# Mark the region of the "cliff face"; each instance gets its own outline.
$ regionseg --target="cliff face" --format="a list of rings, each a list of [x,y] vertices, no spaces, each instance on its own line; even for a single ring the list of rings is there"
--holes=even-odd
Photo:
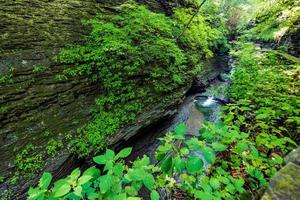
[[[9,189],[21,193],[25,191],[26,187],[35,182],[40,175],[36,174],[30,181],[24,182],[15,187],[9,183],[12,177],[17,177],[21,176],[15,173],[16,169],[24,166],[16,166],[16,156],[23,152],[19,159],[39,157],[34,163],[43,169],[52,171],[58,169],[68,158],[68,153],[54,156],[44,156],[47,152],[46,145],[53,139],[58,145],[61,137],[88,121],[90,116],[89,111],[94,104],[95,97],[101,93],[101,86],[92,84],[84,77],[69,79],[65,81],[56,76],[63,71],[63,66],[52,61],[52,57],[58,53],[60,49],[68,44],[80,43],[82,38],[86,31],[79,21],[92,17],[100,12],[111,12],[111,7],[125,1],[98,0],[1,0],[0,5],[0,103],[0,178],[4,179],[0,185],[0,197]],[[159,11],[165,11],[165,1],[148,0],[142,2]],[[148,125],[155,119],[147,116],[142,118]],[[28,144],[34,144],[35,148],[28,148]],[[165,113],[163,108],[158,114]],[[136,131],[143,126],[135,127]],[[126,132],[132,129],[122,130]],[[113,143],[119,142],[114,139]]]
[[[16,157],[29,143],[38,147],[30,150],[27,156],[35,156],[45,151],[45,147],[51,139],[57,140],[61,134],[65,134],[79,126],[79,120],[82,124],[89,119],[89,109],[94,103],[94,98],[99,92],[99,86],[90,84],[85,77],[64,81],[59,81],[54,77],[62,71],[63,67],[53,62],[52,57],[64,46],[71,43],[79,42],[85,31],[81,25],[80,20],[94,15],[101,9],[100,4],[92,0],[83,1],[79,0],[19,0],[15,1],[5,0],[0,2],[0,67],[1,77],[12,75],[8,80],[2,81],[0,87],[0,148],[1,152],[0,159],[0,176],[4,177],[4,182],[0,187],[0,194],[9,188],[8,181],[14,174]]]

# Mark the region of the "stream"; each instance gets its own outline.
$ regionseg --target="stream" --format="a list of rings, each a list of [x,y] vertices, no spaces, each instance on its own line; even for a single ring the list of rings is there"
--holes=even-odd
[[[227,101],[226,93],[228,87],[230,83],[231,71],[222,71],[217,78],[210,82],[209,86],[205,88],[205,92],[192,94],[186,97],[182,104],[179,106],[177,114],[169,121],[164,125],[160,125],[159,129],[145,135],[141,139],[137,140],[132,144],[133,150],[132,154],[127,161],[132,161],[139,157],[145,155],[149,156],[152,163],[155,164],[154,156],[156,150],[160,144],[159,138],[163,137],[165,135],[169,132],[172,132],[177,125],[181,123],[185,123],[188,129],[187,137],[197,136],[202,125],[204,121],[216,122],[220,119],[220,115],[222,111],[222,107]],[[204,163],[206,167],[206,164],[204,159]],[[231,67],[230,63],[227,64]]]

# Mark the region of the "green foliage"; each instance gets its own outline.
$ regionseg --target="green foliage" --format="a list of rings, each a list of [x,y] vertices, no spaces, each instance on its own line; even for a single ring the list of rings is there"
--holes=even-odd
[[[18,176],[18,173],[21,173],[26,176],[30,176],[37,172],[44,166],[44,162],[41,153],[36,154],[36,148],[31,144],[27,145],[26,145],[24,149],[19,153],[16,155],[15,164],[16,169],[17,173],[16,176]]]
[[[70,143],[70,149],[82,157],[102,149],[106,137],[115,133],[126,124],[135,120],[138,115],[146,108],[152,105],[163,104],[170,98],[176,98],[176,91],[191,81],[190,77],[202,68],[200,64],[202,57],[212,57],[212,49],[224,41],[224,35],[217,29],[207,22],[209,17],[198,16],[193,24],[179,41],[175,39],[186,22],[190,14],[184,10],[178,10],[173,20],[161,14],[154,13],[142,6],[131,3],[116,8],[118,15],[102,14],[93,19],[84,21],[84,24],[91,27],[91,32],[86,38],[85,44],[71,47],[62,51],[55,59],[66,66],[64,73],[55,77],[59,80],[74,76],[88,76],[91,81],[101,82],[103,94],[96,100],[96,106],[93,112],[93,121],[80,129]]]
[[[197,15],[193,20],[193,21],[185,32],[182,38],[180,38],[180,43],[185,46],[189,48],[189,52],[192,56],[192,54],[198,54],[198,56],[204,56],[205,58],[209,58],[213,56],[212,50],[223,47],[227,48],[227,41],[224,35],[226,30],[222,23],[220,22],[220,18],[217,18],[216,15],[207,15],[209,16],[201,15]],[[175,16],[179,22],[179,24],[185,25],[190,19],[192,17],[193,11],[192,9],[179,9],[175,11]],[[200,64],[198,59],[195,60],[199,62],[195,62],[194,64]],[[214,28],[214,26],[221,29]]]
[[[247,193],[254,199],[258,190],[267,186],[269,180],[283,164],[283,156],[299,143],[299,59],[279,51],[262,51],[255,44],[239,40],[233,53],[238,62],[233,75],[233,81],[229,91],[230,103],[224,107],[225,112],[222,116],[222,122],[213,123],[205,122],[197,137],[186,137],[187,127],[183,124],[179,124],[174,131],[161,138],[161,144],[155,152],[155,167],[147,156],[137,159],[127,166],[122,159],[130,155],[132,148],[126,148],[117,153],[108,149],[101,155],[94,157],[93,161],[98,165],[89,168],[82,173],[80,169],[74,169],[69,176],[54,183],[53,187],[49,188],[52,177],[48,172],[43,175],[38,186],[29,190],[29,199],[140,199],[138,195],[142,188],[146,188],[152,200],[160,199],[159,191],[162,189],[170,195],[174,190],[184,193],[187,199],[239,199]],[[195,73],[200,57],[212,57],[212,49],[224,44],[224,31],[214,28],[213,18],[217,24],[225,23],[220,18],[202,15],[198,16],[179,41],[175,41],[175,36],[190,17],[191,9],[178,9],[173,19],[152,12],[141,6],[127,4],[116,9],[120,12],[116,17],[103,15],[84,23],[93,27],[85,45],[71,47],[61,52],[57,59],[68,66],[61,78],[80,75],[87,75],[94,81],[102,81],[105,92],[97,101],[97,107],[94,112],[94,121],[81,129],[76,139],[72,141],[73,148],[81,156],[101,150],[105,138],[114,133],[125,124],[134,120],[147,104],[155,101],[150,94],[161,95],[172,91],[186,83],[188,77]],[[277,28],[281,28],[280,24],[274,24],[278,19],[276,13],[284,11],[279,5],[295,5],[279,1],[271,10],[273,14],[263,14],[258,18],[271,26],[258,26],[251,30],[257,34],[258,39],[269,40]],[[206,7],[212,14],[217,12],[211,4]],[[232,4],[239,3],[235,0]],[[293,20],[298,18],[293,15]]]
[[[280,41],[284,37],[299,30],[299,24],[300,16],[299,12],[300,8],[299,0],[292,1],[280,0],[273,1],[262,1],[259,5],[255,14],[255,18],[254,18],[256,25],[253,29],[250,30],[249,34],[254,38],[264,41]]]
[[[56,140],[52,139],[47,143],[46,150],[47,154],[52,157],[54,157],[61,148],[62,150],[63,145],[64,146],[62,141],[57,139]]]
[[[48,68],[46,66],[38,64],[39,65],[34,65],[32,71],[34,73],[40,73],[45,72]]]
[[[288,136],[294,140],[299,141],[299,94],[299,81],[297,77],[299,74],[299,64],[281,57],[278,53],[274,54],[273,51],[262,52],[255,50],[254,44],[241,42],[239,46],[238,51],[236,54],[239,58],[239,65],[236,69],[233,82],[229,92],[233,103],[227,107],[228,113],[226,121],[233,123],[239,126],[241,130],[250,130],[256,137],[258,133],[271,133],[278,136]],[[232,116],[229,120],[228,116]]]
[[[104,154],[93,158],[94,162],[101,166],[103,170],[101,174],[99,169],[92,167],[81,174],[79,169],[74,170],[68,177],[55,183],[52,189],[45,189],[51,180],[51,176],[47,173],[42,177],[38,188],[31,188],[29,192],[29,199],[36,199],[40,196],[47,198],[81,199],[85,198],[92,199],[100,197],[104,199],[123,199],[137,196],[142,186],[146,187],[150,192],[151,199],[160,199],[157,190],[164,189],[168,194],[174,189],[182,191],[190,198],[205,199],[235,199],[248,192],[254,197],[258,189],[267,186],[268,181],[283,164],[283,156],[296,145],[294,141],[284,135],[293,136],[298,124],[292,124],[291,117],[297,116],[298,104],[294,104],[295,97],[292,89],[298,85],[288,76],[297,77],[298,70],[292,65],[284,66],[281,59],[279,67],[269,64],[277,58],[255,53],[255,46],[250,43],[242,43],[235,55],[238,56],[239,66],[235,70],[233,81],[230,91],[231,103],[225,107],[224,122],[214,123],[204,123],[198,137],[186,138],[187,128],[184,124],[179,124],[173,132],[160,139],[162,144],[157,148],[155,158],[159,166],[152,166],[147,156],[134,161],[131,168],[119,159],[126,158],[131,152],[131,148],[122,149],[118,154],[111,150],[107,150]],[[270,91],[274,92],[275,98],[265,91],[266,87]],[[277,106],[281,102],[285,102],[284,106]],[[283,122],[278,125],[275,120],[279,120]],[[283,119],[290,120],[285,124]],[[204,165],[206,162],[209,166]]]
[[[8,112],[8,107],[4,106],[0,106],[0,114],[3,114]]]
[[[227,128],[231,130],[230,138],[224,139],[227,142],[236,141],[229,145],[229,153],[224,155],[227,161],[219,162],[221,166],[231,170],[235,175],[242,175],[249,192],[255,197],[257,191],[266,186],[269,179],[280,167],[283,163],[282,157],[299,143],[299,125],[297,121],[299,114],[299,90],[299,81],[296,79],[299,74],[299,64],[296,59],[283,58],[281,53],[271,51],[262,51],[255,44],[246,42],[242,40],[236,44],[236,51],[232,53],[237,57],[238,63],[234,70],[233,81],[230,88],[229,93],[231,103],[226,106],[223,118]]]
[[[87,169],[82,173],[79,168],[73,170],[71,174],[65,178],[57,181],[51,189],[48,188],[52,178],[51,174],[45,172],[40,180],[39,185],[35,188],[31,188],[28,192],[28,199],[75,199],[133,199],[141,199],[137,197],[139,191],[144,185],[151,193],[151,199],[155,200],[159,199],[159,195],[155,190],[155,180],[152,174],[153,165],[150,165],[150,161],[148,157],[144,157],[133,162],[132,167],[126,166],[120,158],[126,158],[131,152],[132,148],[126,148],[116,154],[111,150],[106,150],[105,154],[95,157],[94,160],[98,165],[103,167],[102,172],[94,166]]]
[[[17,153],[14,163],[16,168],[14,176],[10,179],[11,184],[16,184],[21,177],[24,178],[28,178],[37,173],[44,167],[46,163],[45,160],[49,158],[49,157],[53,157],[57,155],[57,154],[64,146],[62,141],[58,139],[54,140],[55,139],[50,139],[47,144],[44,151],[39,149],[38,148],[37,146],[33,144],[29,144],[22,148],[19,153]],[[45,133],[45,137],[50,133],[46,131]]]
[[[0,176],[0,183],[2,183],[5,179],[5,177],[4,176]]]
[[[7,72],[5,73],[0,73],[0,85],[5,84],[9,84],[13,83],[13,76],[15,69],[14,67],[9,67]]]
[[[235,125],[227,126],[223,123],[210,123],[206,122],[200,132],[199,137],[185,138],[187,130],[185,124],[180,124],[175,128],[175,132],[167,134],[164,138],[161,138],[162,143],[158,148],[155,155],[157,166],[150,164],[150,160],[146,155],[141,159],[135,160],[129,168],[121,159],[129,156],[132,150],[131,148],[126,148],[117,153],[109,149],[103,154],[93,158],[94,162],[101,166],[102,172],[95,166],[91,167],[81,174],[80,169],[75,169],[69,176],[54,183],[53,188],[47,189],[51,180],[51,176],[48,172],[43,175],[37,188],[30,188],[28,195],[28,199],[55,199],[59,198],[68,199],[121,199],[136,198],[143,185],[149,190],[151,199],[160,199],[157,190],[163,189],[169,193],[174,189],[184,191],[190,198],[207,199],[237,198],[249,190],[253,192],[260,187],[266,186],[268,180],[277,170],[283,163],[282,155],[287,151],[293,142],[288,138],[280,139],[275,136],[266,134],[260,135],[253,139],[249,133],[241,132]],[[209,167],[204,166],[204,160],[208,163]],[[203,157],[199,156],[201,153]]]

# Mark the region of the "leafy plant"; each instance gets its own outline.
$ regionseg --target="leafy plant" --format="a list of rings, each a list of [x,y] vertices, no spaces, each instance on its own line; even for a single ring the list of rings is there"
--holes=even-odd
[[[111,150],[107,149],[105,154],[97,156],[93,158],[94,162],[103,168],[102,172],[94,166],[87,169],[82,173],[79,168],[73,170],[71,174],[65,178],[57,181],[51,189],[48,189],[52,179],[51,173],[44,173],[40,180],[38,187],[32,188],[28,191],[28,199],[56,199],[60,198],[67,199],[136,199],[141,199],[136,197],[138,195],[138,191],[144,186],[151,192],[151,199],[155,200],[159,199],[159,195],[155,190],[155,180],[151,172],[153,167],[149,162],[149,158],[145,156],[141,159],[134,161],[132,167],[126,166],[121,159],[126,158],[131,152],[132,148],[125,148],[116,154]]]
[[[48,68],[46,66],[38,64],[39,65],[34,65],[32,71],[34,73],[40,73],[45,72]]]
[[[1,73],[0,76],[0,83],[1,85],[13,83],[13,76],[15,69],[14,67],[9,67],[6,73]]]

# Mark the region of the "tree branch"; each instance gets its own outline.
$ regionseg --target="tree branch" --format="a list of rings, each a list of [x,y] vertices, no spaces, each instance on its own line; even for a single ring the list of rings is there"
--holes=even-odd
[[[199,6],[196,11],[185,26],[181,33],[180,33],[176,39],[176,41],[183,35],[188,28],[191,23],[195,17],[199,12],[201,8],[207,0],[203,0],[201,4]]]

